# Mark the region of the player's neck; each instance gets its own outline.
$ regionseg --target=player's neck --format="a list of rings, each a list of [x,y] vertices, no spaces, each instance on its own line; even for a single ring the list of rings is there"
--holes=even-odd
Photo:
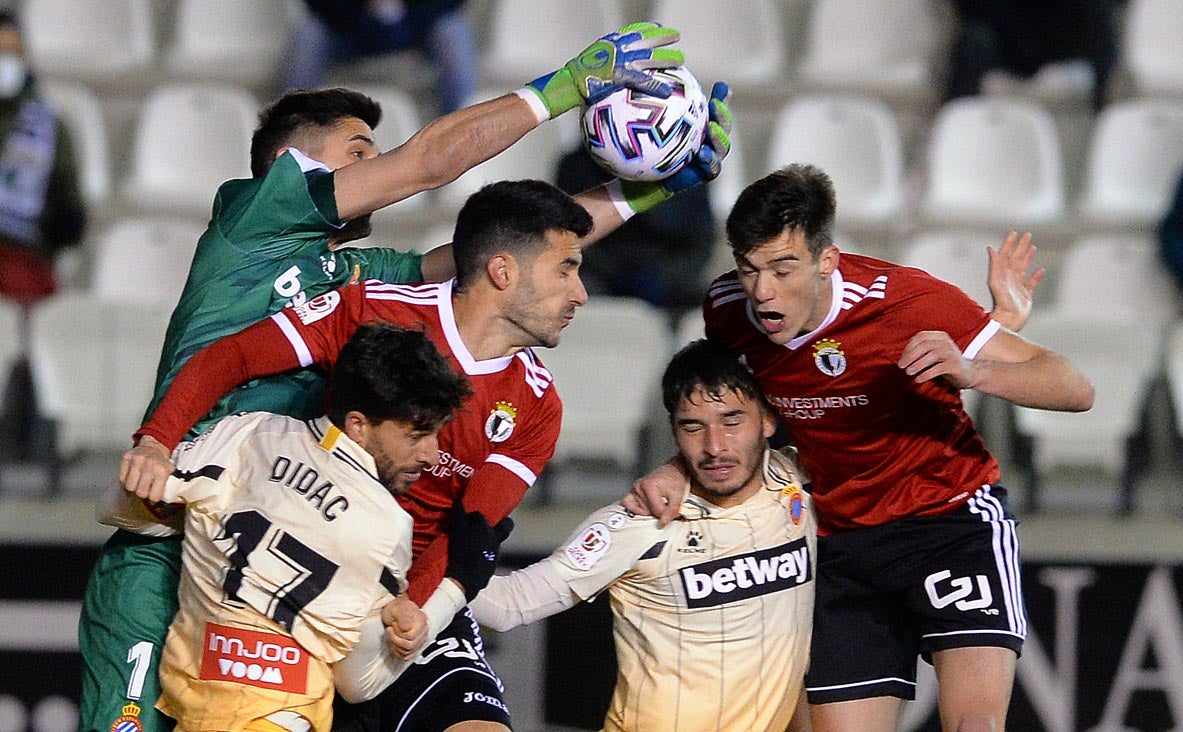
[[[797,337],[813,332],[823,324],[832,307],[833,291],[833,281],[831,277],[825,277],[818,289],[818,295],[813,311],[798,333]]]
[[[475,288],[462,292],[453,294],[453,308],[458,334],[474,360],[481,361],[509,356],[522,350],[523,346],[517,344],[513,334],[518,330],[502,317],[498,305],[483,295],[481,290]]]

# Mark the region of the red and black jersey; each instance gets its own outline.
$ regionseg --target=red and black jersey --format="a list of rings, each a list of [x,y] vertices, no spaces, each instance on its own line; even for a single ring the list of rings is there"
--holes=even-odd
[[[973,358],[999,327],[977,304],[957,288],[918,270],[863,256],[844,254],[831,278],[833,296],[829,313],[818,328],[781,346],[770,341],[753,314],[734,271],[720,277],[710,286],[704,307],[707,335],[742,355],[800,450],[799,458],[813,479],[813,492],[821,533],[882,524],[901,517],[945,514],[965,502],[981,485],[998,481],[1000,469],[963,408],[958,391],[939,380],[917,385],[897,364],[907,342],[920,331],[946,331],[968,359]]]
[[[440,462],[417,481],[399,503],[414,517],[414,563],[409,574],[411,599],[422,604],[443,577],[446,566],[446,520],[454,502],[461,497],[467,510],[480,510],[492,524],[512,512],[555,451],[563,411],[550,374],[529,348],[506,357],[476,361],[459,337],[452,308],[452,282],[398,286],[373,280],[329,292],[303,305],[278,312],[269,319],[217,343],[191,359],[193,373],[182,372],[142,433],[152,435],[170,448],[206,402],[221,395],[229,387],[264,374],[313,365],[329,372],[343,346],[361,324],[378,320],[423,329],[455,369],[467,377],[474,393],[439,434]]]

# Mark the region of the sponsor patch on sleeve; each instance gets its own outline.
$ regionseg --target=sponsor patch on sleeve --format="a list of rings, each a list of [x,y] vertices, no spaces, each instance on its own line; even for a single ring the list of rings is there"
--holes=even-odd
[[[567,547],[565,551],[567,558],[578,568],[584,570],[592,568],[607,551],[610,547],[611,539],[608,528],[603,523],[595,523],[588,527],[574,540]]]
[[[311,300],[301,305],[295,306],[293,310],[303,325],[309,325],[331,314],[340,303],[341,299],[339,293],[335,291],[330,291]]]

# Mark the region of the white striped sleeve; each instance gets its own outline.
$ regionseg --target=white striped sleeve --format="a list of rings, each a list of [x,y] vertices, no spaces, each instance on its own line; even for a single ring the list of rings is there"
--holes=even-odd
[[[281,310],[271,315],[270,319],[277,324],[297,355],[301,367],[308,367],[314,362],[310,350],[299,332]]]
[[[510,471],[522,480],[529,486],[533,486],[537,479],[536,474],[525,465],[517,460],[501,454],[491,453],[485,461],[499,465]]]

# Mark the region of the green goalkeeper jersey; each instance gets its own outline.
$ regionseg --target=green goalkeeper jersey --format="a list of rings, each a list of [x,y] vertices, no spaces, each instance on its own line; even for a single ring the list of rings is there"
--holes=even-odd
[[[264,178],[228,181],[219,188],[214,201],[211,222],[199,241],[184,290],[171,316],[158,369],[154,395],[146,415],[150,415],[187,359],[211,342],[238,331],[289,305],[296,305],[347,283],[354,275],[395,283],[421,280],[421,255],[386,249],[329,248],[329,238],[345,224],[337,219],[332,171],[293,148],[281,155]],[[263,410],[308,419],[323,413],[324,376],[306,369],[286,374],[249,381],[223,397],[189,434],[194,436],[222,417],[235,412]]]

